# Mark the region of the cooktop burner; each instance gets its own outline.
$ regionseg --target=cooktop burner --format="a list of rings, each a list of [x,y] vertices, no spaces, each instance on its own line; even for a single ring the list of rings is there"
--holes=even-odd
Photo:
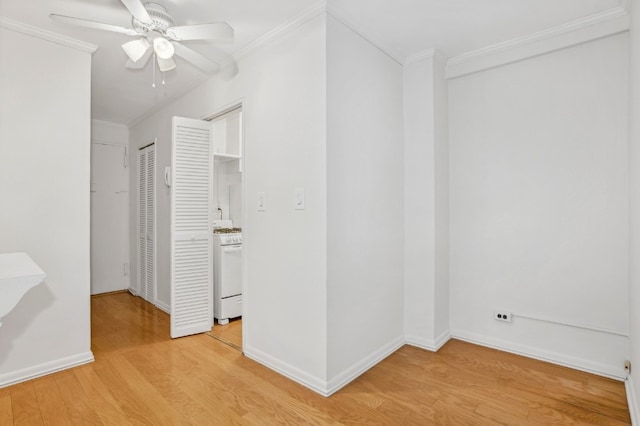
[[[243,229],[239,228],[217,228],[213,230],[214,235],[215,234],[226,234],[241,233]]]

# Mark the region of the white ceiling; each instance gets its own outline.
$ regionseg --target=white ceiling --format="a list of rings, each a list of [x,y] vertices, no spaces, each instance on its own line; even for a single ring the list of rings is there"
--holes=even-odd
[[[394,57],[400,60],[434,47],[451,56],[549,28],[613,8],[629,0],[328,0],[329,9],[337,16],[379,45]],[[97,119],[119,123],[129,124],[150,110],[184,93],[207,76],[178,58],[178,67],[166,75],[166,85],[152,89],[152,67],[148,65],[144,70],[132,71],[124,67],[127,58],[120,45],[132,38],[125,35],[72,27],[53,22],[47,17],[51,12],[129,27],[131,22],[129,13],[119,0],[0,0],[0,15],[48,30],[67,35],[100,46],[93,59],[92,90],[92,116]],[[318,0],[153,0],[164,5],[174,18],[177,25],[225,21],[235,28],[235,41],[226,43],[204,42],[185,42],[189,46],[214,60],[220,57],[220,53],[233,54],[270,31],[290,21],[318,3]]]

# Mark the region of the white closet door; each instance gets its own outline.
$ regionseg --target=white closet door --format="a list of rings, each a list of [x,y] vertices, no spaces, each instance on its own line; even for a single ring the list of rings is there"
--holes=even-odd
[[[155,291],[155,145],[148,147],[147,158],[147,167],[146,198],[146,216],[145,220],[146,248],[145,252],[146,256],[145,261],[145,288],[144,292],[146,300],[154,304],[156,298]]]
[[[155,146],[151,145],[139,151],[139,175],[138,211],[138,291],[140,296],[151,303],[155,303],[155,183]]]
[[[210,331],[212,324],[213,311],[212,298],[212,245],[213,239],[211,227],[212,215],[210,204],[212,193],[212,159],[211,140],[212,128],[211,123],[205,121],[174,117],[172,121],[172,174],[171,197],[171,338]]]

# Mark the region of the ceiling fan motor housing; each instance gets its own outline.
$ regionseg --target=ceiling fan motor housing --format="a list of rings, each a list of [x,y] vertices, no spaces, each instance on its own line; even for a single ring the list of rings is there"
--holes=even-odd
[[[132,26],[139,34],[144,34],[150,31],[154,31],[164,35],[169,27],[173,26],[174,20],[167,12],[165,7],[156,3],[145,3],[144,6],[152,20],[152,24],[147,24],[140,21],[134,17],[132,19]]]

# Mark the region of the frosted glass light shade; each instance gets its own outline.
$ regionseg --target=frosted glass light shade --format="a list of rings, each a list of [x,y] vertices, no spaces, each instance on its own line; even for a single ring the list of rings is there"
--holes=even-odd
[[[171,59],[174,54],[175,50],[174,46],[169,41],[162,37],[156,37],[153,42],[154,50],[158,58],[166,60]]]
[[[175,68],[176,68],[176,64],[174,60],[172,58],[166,59],[161,58],[157,55],[157,61],[160,71],[164,72],[169,71]]]
[[[129,58],[134,62],[136,62],[143,57],[150,46],[149,42],[144,38],[139,39],[131,41],[126,43],[122,45],[122,47]]]

